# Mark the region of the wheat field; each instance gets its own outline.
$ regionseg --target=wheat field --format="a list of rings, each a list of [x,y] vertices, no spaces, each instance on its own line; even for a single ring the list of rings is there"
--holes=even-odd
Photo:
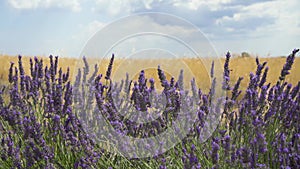
[[[211,83],[210,78],[210,69],[211,65],[205,65],[204,62],[205,58],[200,59],[192,58],[170,59],[119,59],[116,55],[112,73],[113,80],[118,81],[121,79],[125,79],[127,73],[129,74],[129,78],[134,81],[138,79],[139,73],[143,69],[147,78],[154,78],[156,83],[156,87],[160,88],[157,72],[157,66],[160,65],[169,81],[173,76],[176,80],[182,68],[184,71],[184,80],[186,89],[190,87],[190,81],[194,76],[197,86],[207,92],[209,89]],[[232,57],[229,66],[231,70],[230,75],[230,82],[232,87],[240,76],[244,78],[241,84],[241,89],[245,89],[249,81],[249,72],[255,72],[256,66],[255,57]],[[268,58],[259,58],[260,62],[266,62],[269,69],[267,81],[273,84],[276,83],[280,75],[280,71],[285,63],[286,59],[285,57],[270,57]],[[63,72],[67,71],[68,66],[70,70],[70,78],[74,79],[77,73],[77,69],[84,67],[83,59],[63,57],[59,57],[59,67],[62,67]],[[8,74],[11,61],[16,65],[18,64],[18,57],[16,56],[0,55],[0,84],[8,84]],[[300,79],[300,58],[296,57],[290,76],[289,74],[286,80],[295,85]],[[99,66],[98,73],[106,74],[105,73],[110,59],[87,59],[90,66],[90,72],[94,72],[94,67],[91,65],[98,64]],[[23,64],[25,68],[25,72],[29,75],[29,56],[23,56]],[[37,57],[40,59],[42,58],[44,62],[44,66],[49,66],[49,57]],[[225,57],[220,59],[222,67],[225,59]],[[207,63],[211,63],[209,58]]]

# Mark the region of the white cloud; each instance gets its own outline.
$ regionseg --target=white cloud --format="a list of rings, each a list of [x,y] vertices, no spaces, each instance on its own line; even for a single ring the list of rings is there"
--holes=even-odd
[[[194,11],[198,10],[201,7],[207,7],[211,10],[215,11],[225,7],[224,5],[229,4],[234,0],[209,0],[211,1],[203,0],[187,0],[189,1],[183,0],[94,0],[96,6],[92,9],[100,12],[104,12],[110,15],[114,16],[121,15],[119,14],[126,15],[137,11],[141,11],[156,10],[153,8],[157,7],[159,8],[163,7],[165,8],[165,12],[168,12],[168,8],[172,8],[172,7],[185,9],[189,10]]]
[[[10,0],[8,1],[11,6],[12,4],[12,7],[19,9],[26,9],[37,8],[38,4],[39,4],[40,0],[31,0],[33,1],[27,0]]]
[[[79,25],[80,29],[81,28],[79,33],[78,33],[72,37],[73,39],[78,40],[83,40],[87,41],[88,39],[89,38],[102,28],[106,25],[106,23],[98,21],[99,20],[95,20],[86,25]]]
[[[106,23],[95,20],[93,21],[86,26],[86,31],[87,35],[91,35],[90,36],[94,34],[106,25]]]
[[[285,1],[277,0],[275,1],[270,1],[245,4],[237,4],[238,6],[237,10],[231,15],[226,14],[215,20],[215,24],[217,29],[213,31],[213,35],[219,34],[219,36],[212,36],[215,44],[218,51],[234,50],[234,52],[241,52],[246,51],[254,53],[258,52],[262,56],[266,56],[269,52],[274,56],[288,54],[293,48],[297,48],[299,43],[298,37],[300,36],[300,27],[296,25],[299,24],[300,11],[297,8],[300,4],[298,0],[293,0]]]
[[[297,0],[290,0],[288,4],[286,1],[277,0],[279,1],[271,1],[256,3],[249,5],[244,6],[240,6],[239,10],[231,16],[224,16],[220,18],[215,21],[216,25],[223,27],[228,30],[236,30],[243,28],[249,34],[247,35],[254,34],[252,35],[258,34],[263,35],[274,35],[274,32],[282,31],[282,33],[288,33],[292,34],[297,33],[299,34],[300,29],[297,25],[297,21],[299,24],[300,11],[294,7],[300,5]]]
[[[28,9],[47,8],[53,8],[51,7],[58,8],[67,8],[72,10],[73,11],[77,12],[81,10],[81,6],[79,0],[8,0],[9,4],[14,8],[19,9]]]
[[[69,38],[74,40],[73,48],[77,50],[91,37],[99,30],[104,27],[106,23],[100,21],[110,22],[120,17],[141,12],[158,12],[169,13],[186,19],[195,25],[217,44],[219,44],[219,52],[227,51],[229,49],[242,51],[252,45],[253,52],[265,51],[265,48],[272,49],[276,45],[286,49],[297,47],[299,43],[300,29],[300,12],[299,8],[300,4],[300,0],[250,0],[248,1],[236,0],[144,0],[7,0],[12,7],[18,9],[23,10],[55,8],[61,8],[73,11],[78,11],[82,10],[76,24],[83,23],[87,21],[95,20],[87,24],[81,26],[79,30],[73,30],[72,32],[78,32]],[[184,36],[192,40],[197,40],[192,35],[191,30],[181,27],[180,23],[170,23],[162,18],[155,18],[153,21],[148,18],[144,18],[121,26],[115,33],[117,35],[119,31],[126,31],[131,29],[131,27],[136,27],[147,30],[147,27],[151,27],[157,31],[165,29],[171,34],[175,34],[179,32],[181,36]],[[70,47],[64,48],[64,51],[71,51],[71,44]],[[266,44],[274,44],[274,46],[262,47]],[[139,51],[139,44],[133,48]],[[282,50],[275,47],[278,53]],[[52,35],[49,35],[50,40]]]
[[[220,9],[224,5],[232,2],[232,0],[209,0],[211,1],[205,0],[188,0],[190,1],[178,0],[180,1],[175,1],[173,4],[173,6],[179,7],[183,7],[187,8],[191,10],[197,10],[202,6],[204,6],[210,8],[212,10],[216,10]]]
[[[105,13],[111,16],[127,15],[132,13],[141,9],[146,10],[150,10],[153,8],[153,4],[161,3],[163,1],[161,0],[94,0],[96,6],[92,8],[95,11],[102,12],[100,13]]]
[[[87,45],[87,48],[83,50],[83,55],[88,56],[105,56],[109,53],[115,53],[122,57],[128,56],[137,51],[148,49],[163,49],[179,55],[189,52],[192,57],[193,55],[191,48],[197,52],[206,56],[206,51],[212,49],[208,45],[206,38],[194,27],[186,23],[182,20],[164,16],[164,15],[155,14],[150,16],[146,15],[138,15],[119,21],[113,23],[107,27],[104,27],[101,31],[91,38]],[[157,16],[164,20],[166,22],[157,22]],[[174,24],[175,22],[180,24]]]

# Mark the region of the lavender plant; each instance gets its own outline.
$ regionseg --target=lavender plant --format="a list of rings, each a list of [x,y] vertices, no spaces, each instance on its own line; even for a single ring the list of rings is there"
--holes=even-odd
[[[257,67],[255,73],[250,73],[248,87],[244,92],[240,88],[240,84],[244,77],[239,77],[235,84],[230,84],[230,52],[226,54],[222,86],[226,93],[226,97],[218,99],[218,104],[224,104],[224,109],[219,110],[217,106],[215,111],[222,111],[220,123],[217,129],[206,142],[200,144],[201,136],[204,131],[206,116],[211,112],[212,100],[215,96],[216,79],[214,75],[214,61],[210,74],[212,80],[211,87],[208,93],[204,93],[195,86],[195,79],[191,80],[191,91],[184,91],[183,78],[185,72],[181,71],[177,81],[174,76],[168,81],[162,68],[158,66],[157,71],[160,82],[155,82],[153,78],[148,79],[142,69],[137,81],[130,81],[128,73],[125,79],[120,82],[114,82],[111,77],[115,56],[111,58],[104,79],[102,74],[98,74],[99,65],[94,65],[94,72],[90,74],[90,66],[84,57],[84,67],[79,69],[74,82],[69,81],[70,69],[64,72],[58,66],[58,57],[49,56],[49,66],[45,66],[43,60],[36,58],[30,59],[30,72],[28,76],[23,67],[22,57],[19,56],[18,64],[11,63],[8,76],[9,86],[0,89],[0,168],[163,168],[184,168],[188,169],[209,168],[300,168],[299,144],[300,132],[299,120],[300,106],[300,80],[295,87],[287,82],[285,77],[288,75],[299,49],[295,49],[288,57],[276,84],[272,85],[267,82],[268,71],[267,62],[261,63],[257,57],[256,61]],[[166,131],[180,116],[180,111],[195,113],[195,117],[187,135],[176,146],[161,154],[161,147],[156,147],[149,143],[146,148],[155,150],[154,156],[140,159],[136,158],[129,159],[124,156],[109,151],[109,146],[113,145],[125,151],[132,152],[126,142],[119,143],[119,139],[112,143],[111,138],[104,138],[106,127],[100,122],[104,120],[110,124],[117,133],[136,138],[145,138],[154,137]],[[155,89],[155,83],[160,83],[163,88],[162,92]],[[141,119],[148,119],[141,124],[139,113],[145,116]],[[188,121],[182,125],[187,125],[192,121]],[[189,110],[190,106],[197,109]]]

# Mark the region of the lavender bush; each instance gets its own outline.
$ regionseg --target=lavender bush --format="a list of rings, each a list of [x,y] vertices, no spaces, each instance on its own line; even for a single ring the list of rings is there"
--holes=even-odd
[[[257,70],[249,75],[250,80],[246,91],[241,91],[240,84],[244,77],[240,77],[235,84],[230,84],[230,52],[226,54],[222,86],[226,93],[226,98],[219,98],[219,104],[224,104],[224,109],[210,110],[215,93],[214,62],[210,74],[212,81],[210,92],[206,94],[196,87],[195,80],[191,80],[191,91],[183,90],[183,70],[176,81],[175,77],[168,81],[161,67],[157,68],[160,82],[155,82],[152,78],[148,80],[145,76],[145,72],[141,70],[137,81],[131,81],[128,75],[120,82],[113,82],[111,78],[114,56],[111,59],[105,77],[98,73],[99,65],[94,65],[94,72],[90,74],[90,67],[84,57],[84,68],[79,69],[74,83],[69,80],[70,71],[64,72],[58,66],[58,57],[49,56],[50,66],[45,66],[43,60],[36,58],[30,60],[30,73],[26,74],[23,67],[21,55],[17,64],[11,63],[9,71],[9,86],[0,88],[0,137],[1,141],[0,162],[0,168],[162,168],[184,168],[188,169],[205,168],[300,168],[300,147],[299,143],[300,133],[300,80],[295,87],[288,83],[285,79],[292,67],[296,54],[300,49],[295,49],[288,57],[276,84],[272,85],[267,82],[268,68],[266,62],[262,63],[256,58]],[[193,112],[196,118],[189,129],[189,133],[173,148],[163,153],[160,152],[161,147],[153,147],[149,142],[149,147],[156,151],[153,157],[141,158],[127,158],[108,150],[113,145],[125,150],[130,148],[127,143],[111,142],[110,138],[101,137],[106,128],[98,122],[104,119],[119,133],[137,138],[144,138],[156,136],[168,129],[176,119],[180,118],[179,111],[187,111],[190,106],[196,107]],[[207,114],[216,111],[222,111],[221,121],[218,127],[209,140],[203,143],[199,142],[204,127]],[[132,110],[143,112],[149,122],[139,123],[140,117],[136,114],[126,113]],[[160,83],[163,88],[162,92],[156,90],[154,83]],[[242,98],[237,98],[244,92]]]

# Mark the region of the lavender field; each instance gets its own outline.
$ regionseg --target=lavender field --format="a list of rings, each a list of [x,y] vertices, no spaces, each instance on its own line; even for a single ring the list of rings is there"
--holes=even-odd
[[[69,68],[65,71],[59,67],[60,58],[51,56],[47,59],[31,58],[28,65],[24,65],[24,58],[19,55],[17,63],[10,62],[10,67],[7,71],[8,83],[0,86],[0,168],[104,168],[111,169],[115,168],[166,169],[181,168],[188,169],[211,168],[257,168],[266,169],[270,168],[293,169],[300,168],[300,79],[293,79],[293,84],[288,78],[291,71],[295,68],[293,64],[300,49],[295,49],[286,58],[285,64],[281,65],[280,77],[276,77],[275,83],[268,81],[269,71],[268,63],[256,58],[256,68],[244,76],[238,77],[233,83],[231,77],[231,54],[227,52],[222,69],[222,84],[216,82],[215,63],[211,62],[209,76],[212,80],[209,84],[209,90],[198,88],[195,80],[185,81],[183,71],[179,72],[179,77],[167,77],[164,68],[158,65],[156,71],[158,78],[145,76],[145,71],[141,69],[136,80],[130,79],[128,75],[119,83],[112,78],[114,63],[118,60],[118,56],[112,56],[108,64],[104,65],[90,65],[84,57],[82,61],[83,67],[75,71],[76,75],[72,76]],[[142,147],[136,142],[127,141],[125,136],[141,139],[148,138],[156,138],[174,127],[176,132],[165,137],[163,143],[153,140],[146,141]],[[106,68],[105,74],[99,73],[99,67]],[[246,79],[247,84],[244,88],[240,86]],[[29,67],[30,72],[25,72],[24,67]],[[190,86],[190,90],[184,89],[186,85]]]

